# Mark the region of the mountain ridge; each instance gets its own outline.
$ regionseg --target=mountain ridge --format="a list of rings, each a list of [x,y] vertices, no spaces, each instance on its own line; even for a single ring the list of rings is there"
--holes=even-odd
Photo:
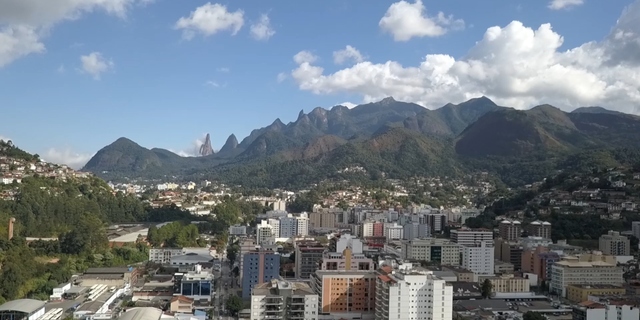
[[[254,130],[240,142],[232,133],[218,153],[204,157],[188,158],[182,157],[163,149],[147,149],[126,138],[120,138],[99,151],[83,169],[106,176],[160,177],[170,175],[208,174],[213,178],[240,181],[234,178],[247,174],[253,167],[265,179],[274,182],[279,179],[264,176],[264,172],[277,172],[284,177],[299,168],[307,177],[322,180],[351,165],[368,167],[372,173],[407,177],[413,174],[453,174],[463,172],[469,168],[482,169],[482,162],[474,159],[493,157],[517,159],[543,154],[565,157],[573,153],[595,148],[621,147],[628,145],[640,148],[640,118],[602,108],[593,108],[568,113],[550,105],[541,105],[525,111],[500,106],[484,96],[456,104],[448,104],[432,111],[415,104],[397,101],[391,97],[352,108],[337,106],[327,109],[316,107],[308,113],[300,112],[296,120],[285,124],[278,117],[268,126]],[[278,166],[290,165],[292,170],[279,173]]]

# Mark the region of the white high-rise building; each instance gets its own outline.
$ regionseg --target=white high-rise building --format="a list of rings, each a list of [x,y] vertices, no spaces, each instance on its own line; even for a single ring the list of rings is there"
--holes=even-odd
[[[450,237],[452,241],[461,245],[474,245],[480,242],[485,241],[493,241],[493,231],[484,229],[479,229],[461,228],[461,229],[450,230]]]
[[[297,218],[296,216],[297,224],[297,230],[296,235],[303,236],[305,236],[309,234],[309,219],[307,213],[301,213]]]
[[[273,236],[274,238],[280,237],[280,219],[269,218],[267,221],[267,223],[274,229],[272,230]]]
[[[451,285],[446,284],[445,280],[439,278],[433,275],[433,272],[425,269],[412,267],[411,264],[403,264],[395,271],[389,266],[382,267],[378,272],[378,276],[376,280],[376,299],[375,320],[451,320],[453,316],[453,290]]]
[[[273,279],[269,282],[257,285],[252,289],[251,298],[251,320],[274,319],[287,319],[314,320],[318,319],[318,308],[319,298],[306,282],[291,282]]]
[[[587,307],[580,305],[573,308],[574,319],[595,320],[636,320],[640,318],[640,310],[636,307],[625,305],[609,305],[598,303],[593,303]]]
[[[466,245],[462,247],[462,267],[479,275],[494,275],[494,256],[495,252],[494,250],[493,241],[482,241],[472,245]]]
[[[256,230],[256,239],[257,245],[273,244],[275,241],[275,237],[276,235],[274,231],[274,227],[270,225],[267,221],[263,220],[257,227]]]
[[[398,240],[402,240],[403,238],[403,227],[395,223],[388,223],[390,224],[385,224],[384,231],[384,236],[386,237],[387,241]]]

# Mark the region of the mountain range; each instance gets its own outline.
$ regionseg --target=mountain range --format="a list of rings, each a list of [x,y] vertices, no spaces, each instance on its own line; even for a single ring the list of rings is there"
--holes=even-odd
[[[296,121],[285,124],[279,119],[265,127],[254,130],[240,142],[232,133],[220,151],[199,157],[182,157],[163,149],[147,149],[126,138],[121,138],[100,150],[83,168],[107,179],[130,178],[161,178],[167,176],[179,176],[186,179],[202,177],[258,187],[280,187],[301,186],[327,179],[361,178],[374,179],[383,176],[403,178],[419,175],[453,176],[481,170],[493,172],[507,184],[528,183],[545,175],[584,153],[607,150],[611,158],[606,163],[630,162],[619,150],[640,150],[640,117],[612,111],[599,107],[578,108],[569,114],[549,105],[541,105],[525,111],[499,106],[486,97],[475,98],[460,104],[448,104],[432,111],[416,104],[397,101],[390,97],[377,102],[360,105],[350,109],[343,106],[335,106],[329,110],[317,107],[308,113],[300,112]],[[523,176],[513,175],[513,170],[529,172]],[[362,168],[354,173],[348,168]]]

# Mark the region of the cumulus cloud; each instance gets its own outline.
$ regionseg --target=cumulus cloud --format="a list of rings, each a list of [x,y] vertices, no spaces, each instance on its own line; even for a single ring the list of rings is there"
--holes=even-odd
[[[263,40],[265,41],[272,37],[276,33],[270,24],[270,20],[267,14],[262,14],[257,22],[251,25],[250,30],[252,37],[257,40]]]
[[[84,14],[96,11],[102,11],[108,14],[124,18],[131,7],[137,3],[149,2],[149,0],[51,0],[44,1],[35,0],[21,0],[17,1],[0,1],[0,68],[24,56],[35,53],[44,53],[46,49],[42,39],[56,24],[66,20],[76,20]]]
[[[453,30],[465,28],[463,19],[456,19],[451,15],[447,16],[443,12],[439,12],[436,16],[431,16],[427,15],[427,11],[421,0],[416,0],[413,4],[403,0],[391,5],[379,22],[379,26],[383,31],[392,35],[395,41],[407,41],[415,37],[437,37],[443,35],[453,28]]]
[[[550,9],[554,10],[558,10],[572,7],[582,5],[584,2],[584,0],[553,0],[549,2],[548,7]]]
[[[525,108],[540,103],[550,103],[567,110],[582,106],[598,105],[629,113],[640,113],[640,76],[640,24],[634,22],[640,18],[640,0],[626,9],[607,38],[600,42],[590,42],[566,51],[560,50],[564,40],[549,24],[544,24],[536,29],[530,28],[515,20],[504,27],[495,26],[486,30],[484,37],[469,50],[465,57],[458,60],[448,54],[429,54],[416,66],[404,66],[395,60],[379,63],[368,61],[326,75],[324,69],[310,61],[297,59],[298,67],[290,73],[300,89],[318,94],[348,93],[361,95],[364,102],[378,100],[388,96],[401,100],[414,102],[430,108],[438,107],[448,102],[459,102],[484,94],[501,104],[518,108]]]
[[[298,64],[309,63],[313,63],[317,60],[317,56],[308,51],[304,50],[299,52],[293,57],[294,61]]]
[[[95,154],[82,153],[78,153],[73,151],[69,148],[59,149],[51,148],[46,151],[45,155],[40,155],[44,160],[51,163],[62,164],[66,165],[74,169],[81,169],[91,158]]]
[[[222,31],[230,31],[233,36],[244,26],[244,13],[241,9],[234,12],[229,12],[226,6],[219,4],[212,4],[209,2],[197,8],[187,17],[182,17],[175,23],[175,29],[182,30],[184,39],[189,40],[193,38],[198,32],[204,36],[210,36]]]
[[[93,52],[88,55],[81,56],[80,58],[82,66],[82,71],[88,74],[92,75],[95,80],[100,80],[101,74],[110,70],[113,69],[114,65],[113,61],[109,59],[104,58],[102,54],[98,52]]]
[[[344,63],[350,60],[356,63],[362,62],[364,60],[364,56],[355,48],[349,45],[347,45],[344,49],[333,52],[334,63],[339,65]]]

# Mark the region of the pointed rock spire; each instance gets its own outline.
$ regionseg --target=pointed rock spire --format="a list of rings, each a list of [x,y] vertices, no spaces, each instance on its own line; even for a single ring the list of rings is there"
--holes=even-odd
[[[237,148],[238,144],[238,141],[235,135],[233,134],[231,134],[227,139],[225,143],[221,149],[220,149],[219,153],[228,152],[233,150]]]
[[[206,156],[211,155],[214,153],[213,149],[211,145],[210,136],[211,135],[207,133],[204,143],[200,146],[200,148],[199,152],[201,156]]]

